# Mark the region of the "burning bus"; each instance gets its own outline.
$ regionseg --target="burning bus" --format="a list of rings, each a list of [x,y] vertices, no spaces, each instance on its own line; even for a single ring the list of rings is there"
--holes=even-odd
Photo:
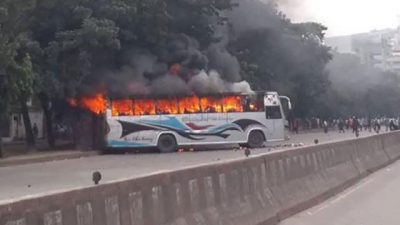
[[[228,94],[208,96],[153,97],[119,98],[104,100],[98,96],[91,99],[97,103],[90,106],[86,103],[86,107],[92,107],[92,112],[105,114],[106,128],[105,143],[108,150],[156,147],[163,153],[174,152],[180,147],[189,146],[228,144],[237,144],[251,148],[261,148],[265,142],[280,141],[285,139],[284,127],[286,122],[281,100],[286,99],[290,108],[290,99],[275,92],[243,94]]]

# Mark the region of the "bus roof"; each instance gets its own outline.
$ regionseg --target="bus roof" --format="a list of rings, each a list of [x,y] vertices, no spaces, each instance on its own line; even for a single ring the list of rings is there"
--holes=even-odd
[[[194,97],[194,96],[201,97],[214,97],[235,96],[241,96],[258,95],[262,94],[264,95],[268,93],[266,92],[258,91],[251,93],[238,93],[232,92],[228,93],[228,92],[223,93],[205,94],[192,94],[168,95],[128,95],[122,96],[124,95],[114,95],[109,97],[110,100],[129,99],[162,99],[175,98]],[[267,92],[269,93],[277,93],[275,92]]]

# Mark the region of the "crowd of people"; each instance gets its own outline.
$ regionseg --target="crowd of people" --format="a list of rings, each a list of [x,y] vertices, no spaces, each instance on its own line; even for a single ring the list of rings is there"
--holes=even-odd
[[[380,117],[373,118],[365,117],[359,118],[355,116],[351,116],[353,117],[346,118],[328,119],[326,120],[315,117],[308,119],[294,119],[290,121],[289,126],[291,131],[297,133],[301,130],[319,129],[323,129],[326,134],[331,130],[335,130],[340,133],[344,133],[350,131],[354,133],[358,136],[360,131],[364,131],[373,132],[379,133],[383,131],[392,131],[400,129],[400,118]]]

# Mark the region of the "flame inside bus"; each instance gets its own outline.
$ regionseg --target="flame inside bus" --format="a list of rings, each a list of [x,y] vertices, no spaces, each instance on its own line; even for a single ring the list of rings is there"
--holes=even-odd
[[[79,107],[90,111],[95,114],[99,115],[105,113],[107,108],[107,99],[106,99],[104,94],[99,93],[91,96],[87,96],[79,98],[71,98],[67,100],[69,104],[73,107]]]
[[[246,97],[239,95],[228,95],[230,96],[216,97],[203,97],[193,96],[153,99],[144,99],[140,98],[128,99],[115,99],[111,101],[112,116],[130,116],[153,115],[184,114],[201,113],[228,113],[233,112],[256,111],[262,108],[262,102],[255,103],[253,102],[248,102],[246,110]],[[97,95],[83,97],[76,99],[69,99],[68,101],[71,106],[84,108],[98,115],[105,113],[107,108],[107,100],[104,94],[95,94]]]
[[[193,96],[189,97],[160,99],[134,99],[112,100],[112,116],[125,116],[134,115],[138,116],[143,115],[154,115],[177,114],[183,114],[200,113],[204,112],[209,113],[238,112],[243,112],[243,106],[241,96],[209,97],[202,97]]]

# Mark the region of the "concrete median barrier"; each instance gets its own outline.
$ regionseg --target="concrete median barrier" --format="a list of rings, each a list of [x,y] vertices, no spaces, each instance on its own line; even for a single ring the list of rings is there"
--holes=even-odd
[[[196,225],[241,225],[274,224],[300,211],[319,203],[353,184],[366,175],[392,162],[400,156],[400,133],[390,133],[372,137],[314,146],[291,150],[253,157],[246,159],[207,165],[176,171],[167,172],[134,179],[55,194],[0,204],[0,225]]]
[[[394,133],[385,134],[383,138],[381,139],[382,141],[382,145],[385,152],[386,152],[392,162],[393,161],[398,160],[400,157],[400,147],[399,136],[398,132],[392,132]]]
[[[387,135],[379,135],[377,136],[360,139],[354,142],[356,146],[355,148],[354,161],[361,174],[365,175],[375,171],[383,166],[385,166],[389,163],[390,159],[389,155],[385,152],[384,147],[382,144],[384,139],[388,137]]]

